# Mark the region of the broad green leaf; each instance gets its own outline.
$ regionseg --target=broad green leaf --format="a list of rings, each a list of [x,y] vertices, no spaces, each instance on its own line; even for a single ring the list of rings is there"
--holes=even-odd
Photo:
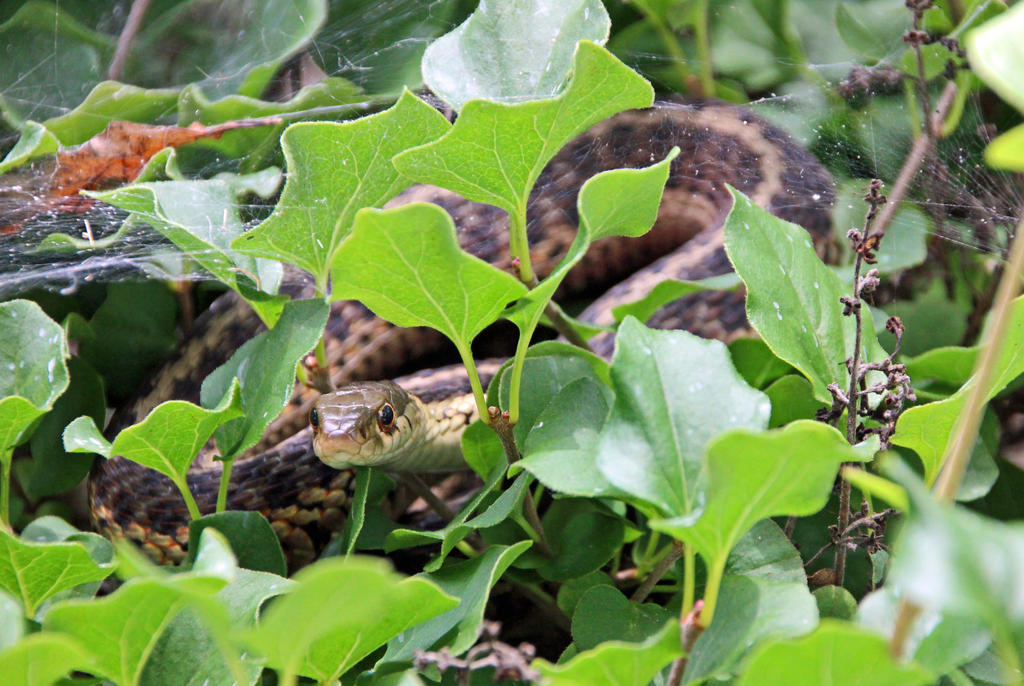
[[[975,73],[979,76],[1006,101],[1016,107],[1019,111],[1024,112],[1024,78],[1020,66],[1024,61],[1024,45],[1019,39],[1024,29],[1024,7],[1017,5],[968,34],[966,38],[966,48],[970,64]]]
[[[521,505],[525,490],[530,484],[530,480],[521,476],[510,487],[506,489],[480,514],[473,516],[481,506],[504,481],[506,470],[504,461],[494,466],[480,489],[474,496],[443,529],[436,531],[427,531],[408,529],[395,529],[386,538],[385,552],[391,552],[398,549],[441,541],[440,552],[423,569],[429,573],[440,568],[447,556],[457,544],[474,531],[495,526],[502,522]],[[490,428],[478,424],[492,440],[496,438]],[[464,446],[467,439],[464,434]]]
[[[908,14],[904,8],[891,5],[882,8],[876,7],[869,11],[861,6],[856,6],[846,3],[837,3],[835,7],[835,25],[842,40],[848,47],[864,57],[877,61],[890,56],[895,46],[899,45],[902,32],[909,27]]]
[[[816,400],[813,395],[810,382],[803,376],[795,374],[789,374],[778,379],[765,389],[772,406],[772,414],[769,424],[769,428],[777,428],[799,419],[813,419],[817,410],[823,409],[822,403]]]
[[[99,64],[107,64],[113,54],[115,40],[92,29],[85,23],[79,22],[62,6],[38,0],[24,3],[7,21],[0,25],[0,44],[5,45],[5,55],[0,65],[0,107],[8,124],[19,128],[27,119],[43,120],[66,111],[68,102],[79,102],[99,80]]]
[[[883,275],[892,274],[922,264],[927,256],[927,242],[936,231],[933,220],[917,207],[912,205],[902,205],[895,214],[887,228],[874,264],[862,268],[862,274],[870,268],[876,269]],[[862,198],[871,179],[852,179],[840,184],[836,191],[835,208],[833,214],[833,226],[862,226],[867,206]],[[852,284],[852,273],[853,253],[848,241],[844,240],[839,243],[843,254],[841,267],[833,267],[844,284]],[[898,8],[899,13],[906,13],[905,9]]]
[[[713,621],[695,642],[681,683],[687,684],[729,676],[735,672],[735,666],[748,647],[772,638],[790,638],[810,632],[818,624],[818,609],[804,579],[796,583],[778,583],[762,578],[747,576],[726,575],[723,580]]]
[[[19,483],[27,496],[34,500],[64,492],[74,487],[87,476],[93,461],[92,457],[68,453],[63,449],[62,434],[65,426],[76,417],[87,413],[95,422],[102,422],[105,417],[105,399],[102,379],[91,366],[79,357],[72,357],[68,362],[70,381],[68,388],[54,404],[52,409],[40,421],[30,440],[32,460],[15,463],[15,470]],[[24,469],[17,468],[24,464]]]
[[[672,621],[660,632],[641,643],[606,642],[591,650],[581,653],[566,663],[553,664],[543,659],[536,660],[533,665],[543,674],[545,686],[646,686],[669,663],[682,655],[677,621]]]
[[[614,582],[605,572],[596,571],[567,581],[559,585],[556,601],[558,606],[567,617],[572,618],[582,596],[592,588],[600,585],[612,587]]]
[[[739,430],[724,435],[708,444],[706,501],[703,511],[687,516],[651,521],[652,528],[666,532],[693,546],[704,558],[710,568],[722,568],[732,547],[756,522],[767,517],[782,515],[803,516],[815,513],[826,504],[839,467],[843,462],[864,461],[872,456],[864,447],[851,447],[837,430],[820,422],[801,420],[779,430],[757,433]]]
[[[406,662],[413,659],[416,651],[430,649],[442,638],[453,654],[459,655],[476,643],[491,588],[514,561],[531,545],[531,541],[523,541],[512,546],[491,546],[483,553],[468,561],[443,567],[436,572],[421,576],[437,585],[444,592],[459,599],[456,607],[405,632],[389,642],[387,651],[378,664],[394,662]]]
[[[349,557],[321,560],[298,573],[294,579],[297,584],[290,593],[273,604],[262,616],[259,627],[250,635],[248,643],[267,658],[267,665],[276,670],[281,678],[300,674],[328,683],[397,634],[453,608],[457,603],[435,585],[422,578],[404,578],[394,572],[385,560]]]
[[[115,81],[102,81],[95,86],[82,101],[70,111],[46,120],[43,124],[66,146],[78,145],[85,142],[102,131],[113,121],[153,122],[161,120],[174,111],[178,97],[178,88],[147,89]]]
[[[153,649],[146,663],[141,679],[148,686],[202,686],[206,684],[235,683],[235,677],[216,643],[216,638],[209,626],[196,612],[187,609],[172,620]],[[236,577],[214,596],[228,610],[232,629],[249,629],[255,626],[261,608],[267,600],[288,591],[296,585],[293,581],[268,573],[239,569]],[[242,683],[254,684],[259,676],[265,661],[260,655],[244,654],[238,657],[247,680]]]
[[[587,180],[581,188],[577,201],[580,228],[567,253],[552,272],[541,283],[520,299],[504,316],[518,326],[522,341],[529,341],[546,307],[570,269],[578,263],[593,241],[612,236],[640,236],[648,232],[655,222],[671,163],[679,153],[679,148],[673,148],[663,161],[642,169],[621,169],[602,172]],[[510,407],[513,414],[519,411],[519,407]],[[516,415],[518,423],[523,418]]]
[[[14,300],[0,304],[0,331],[5,332],[0,339],[0,457],[7,461],[6,451],[24,441],[32,424],[51,407],[68,386],[69,378],[65,360],[70,354],[63,330],[54,322],[32,301]],[[1,515],[6,520],[7,512]]]
[[[59,633],[43,632],[31,635],[0,653],[0,681],[7,686],[50,686],[73,670],[89,670],[93,660],[77,641],[70,637]]]
[[[185,401],[167,401],[154,408],[141,422],[121,431],[112,444],[106,443],[90,418],[78,418],[67,427],[64,436],[65,448],[70,452],[94,452],[107,457],[120,456],[156,470],[168,477],[181,487],[185,487],[185,475],[194,458],[218,426],[240,415],[239,394],[236,382],[217,407],[209,410]]]
[[[9,171],[18,167],[35,158],[52,155],[57,152],[60,142],[54,134],[41,124],[29,120],[22,129],[19,140],[0,162],[0,174],[5,174]]]
[[[152,281],[141,283],[110,283],[106,289],[107,296],[88,322],[74,337],[79,341],[78,354],[96,369],[104,379],[106,391],[112,402],[127,401],[154,367],[174,350],[178,342],[176,332],[178,308],[174,295],[165,284]]]
[[[738,541],[731,551],[726,564],[725,571],[727,575],[744,576],[764,579],[773,583],[806,583],[806,575],[802,559],[799,552],[780,527],[772,519],[764,519],[759,522]]]
[[[613,586],[600,584],[594,586],[583,593],[575,607],[572,618],[572,635],[574,643],[582,650],[589,650],[606,641],[614,640],[638,643],[659,633],[671,616],[667,609],[653,603],[637,603],[629,600],[622,592]]]
[[[368,97],[355,85],[343,78],[329,77],[304,87],[286,102],[268,101],[241,95],[229,95],[213,100],[198,84],[191,84],[182,89],[177,101],[178,125],[183,126],[196,122],[208,125],[248,119],[271,117],[298,112],[308,112],[320,108],[330,108],[328,118],[348,118],[344,106],[349,104],[353,113]],[[215,150],[230,157],[245,157],[241,169],[258,169],[262,160],[276,158],[283,125],[235,129],[227,132],[221,138],[197,141],[198,146]]]
[[[267,179],[279,178],[279,171],[272,168],[257,173],[232,179],[218,178],[208,180],[162,181],[129,185],[109,191],[88,194],[99,200],[129,211],[129,219],[146,223],[161,233],[215,277],[244,296],[266,323],[273,323],[282,303],[272,297],[281,281],[282,267],[278,262],[253,258],[235,251],[230,247],[233,239],[244,234],[237,195],[259,189],[264,197],[275,192],[279,182],[267,184]]]
[[[166,11],[146,22],[132,44],[132,53],[138,57],[130,62],[128,75],[133,83],[183,84],[197,82],[208,92],[221,96],[237,93],[253,98],[261,95],[286,59],[300,51],[317,34],[327,17],[327,3],[323,0],[271,0],[250,4],[244,0],[227,0],[213,4],[196,0],[160,7]],[[172,54],[187,55],[187,59],[159,59],[169,45],[176,46]]]
[[[98,599],[67,601],[51,608],[43,623],[44,630],[62,632],[76,638],[91,657],[93,665],[89,671],[110,679],[122,686],[134,686],[138,683],[145,663],[164,630],[175,616],[187,607],[207,599],[224,585],[223,579],[178,574],[179,578],[141,577],[129,580],[113,594]]]
[[[925,467],[925,483],[932,484],[942,468],[942,461],[971,384],[970,380],[953,395],[946,399],[910,408],[900,416],[892,443],[915,450]],[[994,366],[997,371],[985,392],[985,401],[992,398],[1024,371],[1024,297],[1019,297],[1012,302],[1010,318],[999,358]]]
[[[904,464],[892,463],[889,471],[906,489],[910,499],[910,509],[894,550],[888,582],[905,598],[924,608],[951,615],[979,619],[988,627],[999,628],[1010,626],[1018,629],[1024,626],[1024,581],[1018,571],[1024,556],[1024,524],[1017,522],[1004,523],[984,517],[959,507],[953,507],[937,501]]]
[[[755,338],[739,338],[729,343],[728,347],[735,367],[740,376],[756,388],[764,390],[774,381],[793,371],[791,366],[777,357],[762,340]]]
[[[823,618],[830,618],[844,620],[852,620],[857,614],[857,601],[850,592],[843,587],[831,585],[827,585],[814,590],[813,595],[817,605],[819,615]]]
[[[904,652],[918,664],[936,674],[944,674],[980,656],[991,643],[991,635],[982,621],[961,616],[943,616],[930,610],[920,610],[906,637]],[[892,634],[901,601],[893,586],[888,586],[869,594],[862,600],[856,614],[856,621],[859,625],[884,635]]]
[[[781,683],[790,686],[848,686],[858,684],[877,686],[913,686],[933,683],[937,677],[914,664],[900,664],[890,655],[887,639],[851,624],[832,620],[823,620],[817,630],[808,636],[792,641],[775,641],[764,644],[754,651],[738,681],[738,686],[774,686]]]
[[[844,362],[852,352],[855,323],[853,317],[843,317],[839,298],[850,290],[817,256],[806,231],[773,216],[756,206],[738,191],[732,190],[735,205],[725,224],[725,239],[728,256],[747,289],[746,309],[749,321],[776,355],[796,367],[811,381],[815,398],[831,405],[831,397],[825,387],[834,381],[845,387],[846,372]],[[863,342],[869,358],[874,359],[878,351],[866,306],[862,306],[864,325]]]
[[[471,200],[495,205],[515,216],[523,215],[528,195],[544,166],[567,142],[590,126],[624,109],[649,106],[653,99],[653,90],[645,80],[596,44],[582,40],[575,51],[572,79],[561,96],[549,100],[512,104],[475,100],[464,105],[457,121],[448,133],[436,141],[405,152],[394,158],[395,167],[414,180],[448,188]]]
[[[61,591],[87,582],[103,579],[111,573],[111,567],[98,565],[92,558],[84,546],[76,543],[26,543],[5,532],[0,530],[0,586],[20,600],[26,616],[31,619],[43,601]]]
[[[376,314],[399,326],[429,326],[438,330],[455,343],[465,360],[472,338],[494,321],[507,304],[525,293],[526,287],[514,277],[459,249],[452,217],[439,207],[423,203],[414,203],[391,210],[364,209],[358,213],[352,234],[340,247],[332,269],[333,299],[358,299]]]
[[[5,650],[17,643],[25,636],[27,629],[24,613],[21,603],[12,595],[0,590],[0,651]]]
[[[961,351],[961,359],[974,359],[969,349],[950,346],[959,346],[965,335],[971,310],[966,298],[952,299],[944,283],[936,279],[929,287],[918,290],[910,300],[899,300],[886,305],[885,315],[898,316],[904,324],[905,333],[902,338],[900,353],[903,359],[913,356],[926,356],[933,350],[948,350],[947,356],[954,365],[957,355],[954,351]],[[889,347],[895,344],[895,336],[885,330],[879,337],[880,343]],[[969,361],[963,378],[953,383],[958,386],[972,373]],[[957,371],[955,367],[943,370],[945,375],[954,375]],[[925,379],[911,374],[911,378],[918,384]],[[885,326],[876,319],[876,326],[880,331]],[[889,246],[885,245],[883,249],[888,250]]]
[[[1024,171],[1024,125],[1019,125],[995,138],[987,147],[985,151],[985,160],[991,166],[1012,171]]]
[[[252,447],[261,440],[267,427],[280,413],[292,396],[295,383],[296,366],[303,357],[312,350],[323,333],[329,313],[329,307],[322,299],[288,301],[273,328],[258,335],[244,344],[225,362],[204,379],[201,389],[201,403],[206,407],[213,407],[230,391],[234,378],[238,379],[243,417],[218,427],[215,433],[217,445],[223,458],[233,458]]]
[[[624,542],[625,526],[622,518],[614,514],[595,500],[580,498],[561,498],[552,503],[541,519],[552,556],[535,570],[544,579],[563,582],[600,569],[621,549]]]
[[[915,383],[929,379],[932,379],[956,386],[962,386],[971,376],[978,352],[978,346],[971,347],[946,347],[934,348],[909,359],[905,360],[907,371]]]
[[[614,307],[612,311],[615,321],[621,321],[627,316],[632,316],[641,321],[647,321],[664,305],[692,294],[706,290],[733,289],[739,285],[739,278],[733,273],[695,281],[669,280],[661,281],[645,296],[639,300]]]
[[[338,246],[351,231],[356,212],[362,208],[382,205],[407,184],[391,163],[391,158],[399,152],[435,139],[450,127],[441,114],[408,92],[404,92],[395,105],[386,111],[345,123],[322,122],[300,123],[287,127],[280,140],[289,173],[280,199],[272,215],[262,223],[233,242],[231,247],[241,253],[285,261],[305,269],[324,282]]]
[[[287,576],[287,566],[279,539],[265,517],[260,512],[242,511],[229,511],[207,515],[189,523],[189,540],[195,541],[200,540],[202,531],[208,527],[216,529],[227,539],[236,558],[238,566],[250,570],[263,571],[282,576]],[[196,556],[196,550],[190,546],[188,560],[188,564],[194,564]]]
[[[598,442],[597,465],[611,484],[666,516],[683,516],[698,507],[698,478],[703,466],[705,445],[721,432],[737,427],[762,428],[767,425],[770,409],[766,396],[743,383],[734,370],[723,343],[701,339],[683,331],[652,331],[630,317],[620,327],[611,370],[612,382],[616,395],[612,411]]]
[[[460,26],[432,43],[423,56],[422,67],[425,84],[457,111],[468,101],[477,98],[503,102],[516,102],[549,98],[557,95],[570,69],[573,54],[579,41],[586,39],[602,45],[608,39],[610,20],[604,6],[597,0],[573,0],[566,2],[539,0],[511,3],[492,0],[483,0],[472,15]]]

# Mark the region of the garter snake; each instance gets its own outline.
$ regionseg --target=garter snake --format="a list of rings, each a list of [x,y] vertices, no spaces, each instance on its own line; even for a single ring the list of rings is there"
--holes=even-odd
[[[567,145],[545,168],[530,199],[528,236],[537,274],[543,278],[566,252],[576,232],[576,195],[584,180],[605,169],[646,166],[663,158],[674,145],[682,151],[673,163],[656,224],[644,238],[599,240],[565,280],[561,294],[591,291],[634,275],[597,300],[582,316],[609,324],[611,306],[637,298],[664,278],[699,279],[730,271],[720,229],[732,201],[724,184],[729,183],[778,216],[804,226],[821,245],[829,234],[832,180],[815,158],[780,129],[742,108],[718,103],[667,104],[620,114],[596,126]],[[305,424],[317,395],[298,386],[290,404],[268,430],[261,445],[235,462],[229,493],[229,509],[261,510],[271,522],[295,564],[307,561],[345,521],[351,472],[332,469],[316,458],[311,447],[312,429]],[[122,458],[99,461],[90,479],[90,505],[97,528],[109,536],[127,536],[158,560],[182,560],[188,534],[185,505],[171,481]],[[356,302],[335,302],[325,339],[332,380],[336,387],[355,381],[385,379],[413,369],[427,355],[443,347],[439,334],[428,330],[393,328]],[[258,319],[231,293],[219,298],[198,321],[174,358],[152,377],[134,402],[113,416],[111,432],[139,420],[158,403],[169,398],[197,399],[201,380],[259,329]],[[454,216],[462,248],[502,268],[509,268],[507,217],[495,207],[472,203],[438,187],[413,186],[391,204],[422,200],[436,203]],[[449,439],[475,418],[468,381],[459,367],[423,370],[395,381],[418,398],[421,409]],[[747,331],[742,293],[712,291],[693,295],[658,311],[648,324],[662,328],[684,328],[704,336],[731,339]],[[200,455],[188,474],[188,483],[203,513],[213,512],[222,464]],[[593,342],[600,354],[610,354],[612,342],[607,336]],[[398,411],[391,417],[373,417],[382,427],[400,419]],[[493,371],[483,370],[481,379],[486,386]],[[384,406],[375,400],[374,414]]]

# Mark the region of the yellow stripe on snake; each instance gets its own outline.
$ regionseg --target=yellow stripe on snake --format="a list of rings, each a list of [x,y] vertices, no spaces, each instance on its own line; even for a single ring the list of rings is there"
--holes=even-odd
[[[545,168],[530,199],[528,236],[538,277],[546,276],[568,249],[576,232],[576,197],[582,183],[601,170],[645,166],[663,158],[674,145],[682,149],[672,165],[656,224],[644,238],[608,238],[595,244],[564,282],[561,295],[591,292],[631,276],[593,303],[582,318],[608,325],[612,306],[640,298],[664,278],[698,280],[732,270],[724,253],[721,226],[732,202],[725,184],[734,186],[774,214],[805,227],[821,246],[829,236],[832,181],[820,164],[784,132],[742,108],[716,103],[665,104],[646,110],[623,113],[597,125],[565,147]],[[357,412],[335,395],[319,400],[317,394],[298,386],[289,406],[268,430],[263,442],[234,465],[228,499],[230,509],[260,510],[268,517],[295,565],[309,561],[344,524],[352,471],[332,469],[314,456],[313,445],[337,467],[372,460],[398,472],[458,464],[457,440],[476,416],[466,376],[459,366],[421,371],[395,379],[395,384],[365,385],[342,391],[366,401]],[[101,460],[90,478],[90,503],[97,528],[110,537],[128,536],[156,559],[174,561],[184,558],[188,535],[187,510],[170,480],[124,459]],[[399,329],[377,318],[357,302],[334,303],[327,333],[328,362],[335,387],[407,373],[444,346],[439,334],[424,329]],[[198,321],[176,357],[157,373],[135,402],[115,415],[111,430],[132,424],[158,403],[169,398],[197,399],[201,380],[260,328],[257,319],[233,293],[219,298]],[[503,268],[509,268],[507,216],[495,207],[472,203],[437,187],[415,186],[402,193],[391,205],[420,200],[434,202],[454,215],[462,248]],[[686,329],[703,336],[728,340],[747,333],[742,293],[708,291],[664,307],[647,323],[652,327]],[[201,455],[188,474],[188,483],[203,513],[213,512],[222,465]],[[601,335],[591,343],[598,353],[610,357],[613,338]],[[485,386],[494,370],[490,365],[481,371]]]

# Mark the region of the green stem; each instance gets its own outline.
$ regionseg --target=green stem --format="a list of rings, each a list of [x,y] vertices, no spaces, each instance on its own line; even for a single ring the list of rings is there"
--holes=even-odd
[[[229,484],[231,476],[234,458],[222,460],[223,467],[218,494],[216,508],[216,512],[219,513],[226,511],[227,507],[227,499]]]
[[[533,283],[536,279],[532,266],[526,230],[526,210],[525,203],[514,213],[510,213],[509,218],[510,240],[510,254],[519,260],[519,277],[521,281],[527,284]]]
[[[187,484],[187,478],[183,476],[184,477],[172,479],[178,488],[183,498],[189,513],[191,520],[196,520],[200,518],[201,514],[196,501],[193,495],[190,491]]]
[[[658,17],[652,14],[648,14],[647,19],[657,32],[668,55],[672,60],[676,75],[680,82],[680,86],[689,92],[693,79],[693,75],[687,64],[687,58],[679,43],[676,34]]]
[[[485,424],[490,425],[491,421],[487,409],[486,401],[477,369],[471,351],[462,345],[456,345],[461,359],[467,371],[480,419]]]
[[[10,510],[9,506],[10,496],[10,482],[12,455],[12,449],[6,447],[0,454],[0,525],[7,531],[12,531],[10,520]]]
[[[684,569],[683,592],[683,600],[681,612],[681,616],[685,617],[692,612],[695,601],[695,577],[696,555],[691,545],[684,545]]]
[[[509,423],[514,426],[519,421],[520,397],[521,384],[525,363],[525,359],[536,323],[528,332],[521,330],[513,361],[512,374],[510,385],[509,410]]]
[[[704,97],[713,97],[715,93],[715,85],[712,66],[711,49],[708,31],[708,0],[701,0],[698,12],[698,20],[694,25],[694,34],[700,66],[699,74]]]
[[[724,575],[724,570],[727,559],[727,555],[720,555],[714,562],[708,571],[708,576],[704,594],[704,607],[700,614],[699,621],[700,627],[707,628],[710,624],[713,618],[722,579]]]

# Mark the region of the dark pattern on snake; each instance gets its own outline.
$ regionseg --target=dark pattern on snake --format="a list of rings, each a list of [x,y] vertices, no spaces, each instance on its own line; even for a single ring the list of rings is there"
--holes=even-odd
[[[672,166],[657,222],[650,233],[639,239],[612,238],[598,242],[567,278],[561,293],[577,292],[612,283],[661,258],[596,301],[584,316],[591,320],[610,324],[610,306],[640,297],[663,278],[698,279],[731,271],[723,249],[721,226],[732,201],[724,184],[731,184],[776,215],[804,226],[822,246],[830,229],[829,212],[833,196],[831,179],[818,162],[781,130],[742,108],[715,103],[692,105],[665,104],[648,110],[626,112],[598,125],[569,144],[543,171],[530,202],[528,234],[538,276],[546,276],[568,249],[577,229],[576,196],[584,180],[605,169],[647,166],[663,158],[674,145],[682,149]],[[315,394],[298,387],[291,403],[269,429],[262,444],[235,463],[229,494],[229,509],[258,509],[268,517],[295,565],[308,561],[345,522],[351,472],[338,472],[322,464],[312,453],[306,415]],[[187,515],[181,497],[168,479],[124,459],[100,460],[90,480],[90,500],[96,527],[108,536],[127,536],[158,560],[182,560],[187,542]],[[111,433],[136,421],[158,403],[171,397],[196,400],[201,380],[260,328],[257,320],[233,293],[221,297],[199,320],[177,356],[156,373],[137,401],[114,416]],[[358,303],[335,303],[328,327],[328,354],[334,383],[385,378],[414,369],[417,359],[443,345],[440,335],[428,330],[396,328],[377,318]],[[417,200],[431,201],[450,211],[457,223],[461,245],[471,253],[505,268],[509,266],[507,216],[494,207],[469,202],[443,189],[417,185],[400,194],[390,205]],[[662,328],[684,328],[704,336],[730,339],[747,331],[742,292],[711,292],[694,295],[658,311],[649,324]],[[213,512],[221,465],[201,455],[189,473],[188,482],[203,513]],[[469,391],[465,376],[456,368],[442,374],[433,369],[400,380],[401,385],[440,397],[452,390]],[[610,355],[613,343],[610,335],[594,341],[601,354]]]

